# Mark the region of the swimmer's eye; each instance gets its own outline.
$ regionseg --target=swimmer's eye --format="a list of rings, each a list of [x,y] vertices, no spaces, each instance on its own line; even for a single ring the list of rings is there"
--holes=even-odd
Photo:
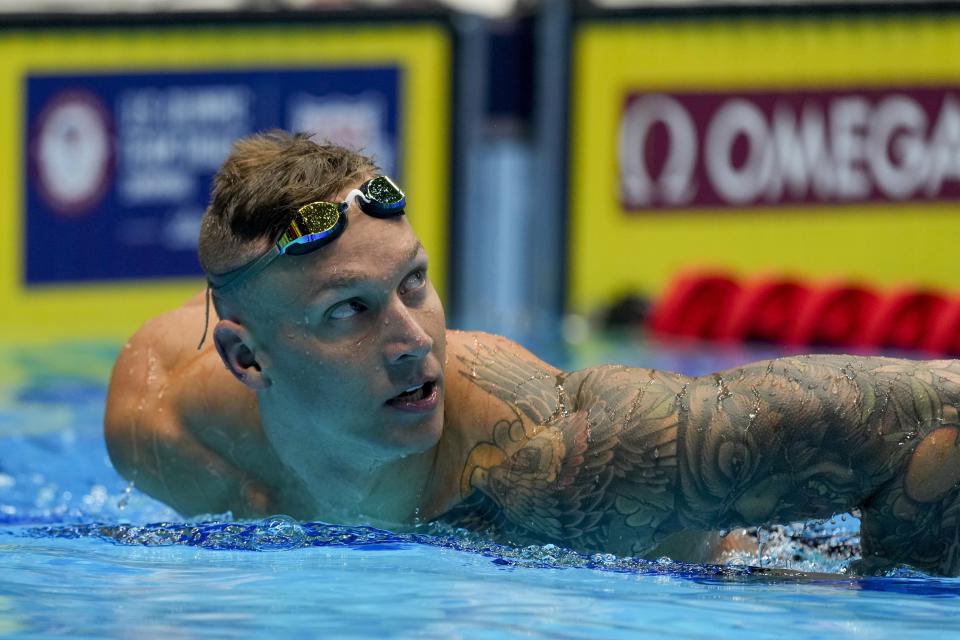
[[[342,302],[336,305],[329,311],[328,316],[330,319],[339,320],[350,318],[367,310],[367,306],[358,299],[353,299]]]
[[[401,296],[421,288],[426,284],[426,269],[422,268],[418,268],[406,277],[401,285],[400,290]]]

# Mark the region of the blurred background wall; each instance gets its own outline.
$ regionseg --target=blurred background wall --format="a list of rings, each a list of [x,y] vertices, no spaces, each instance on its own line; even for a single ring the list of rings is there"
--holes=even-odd
[[[197,224],[207,200],[210,178],[236,137],[270,127],[304,130],[370,151],[408,189],[411,220],[425,240],[452,326],[501,332],[526,342],[557,339],[595,320],[641,324],[695,272],[723,278],[757,297],[757,282],[791,282],[803,289],[807,315],[830,316],[809,302],[828,285],[867,290],[877,302],[895,292],[934,292],[939,318],[960,291],[953,247],[960,231],[960,12],[954,3],[906,3],[520,2],[96,1],[31,1],[0,4],[0,319],[0,330],[12,340],[46,340],[80,336],[123,337],[147,319],[203,288],[194,254]],[[777,308],[782,324],[800,303],[795,296]],[[734,316],[729,297],[709,313]]]

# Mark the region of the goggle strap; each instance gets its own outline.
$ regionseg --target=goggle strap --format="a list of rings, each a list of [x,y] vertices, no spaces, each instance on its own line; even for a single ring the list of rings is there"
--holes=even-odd
[[[363,202],[367,203],[371,202],[370,198],[362,191],[359,189],[352,189],[347,195],[343,203],[348,206],[351,201],[355,198],[360,198]]]
[[[203,334],[196,348],[199,352],[204,343],[208,333],[210,315],[211,297],[211,291],[209,283],[208,284],[205,291],[205,317]]]
[[[253,262],[237,269],[222,282],[218,284],[213,283],[209,278],[206,295],[206,318],[203,337],[197,347],[198,351],[203,344],[207,335],[212,291],[223,292],[238,282],[257,273],[265,268],[275,259],[281,255],[287,253],[286,248],[295,243],[290,242],[282,246],[279,240],[272,248]],[[400,193],[401,199],[397,202],[389,204],[379,202],[369,197],[364,191],[372,180],[365,183],[360,188],[351,190],[347,195],[344,201],[337,206],[345,224],[347,208],[354,199],[359,198],[360,208],[368,215],[378,218],[389,218],[404,214],[406,199],[401,190],[387,176],[382,176],[390,185]]]
[[[223,292],[230,288],[236,283],[259,272],[265,268],[274,260],[282,254],[282,251],[278,245],[274,244],[269,251],[262,255],[253,262],[237,269],[232,276],[225,281],[219,284],[212,284],[211,288],[218,291]]]

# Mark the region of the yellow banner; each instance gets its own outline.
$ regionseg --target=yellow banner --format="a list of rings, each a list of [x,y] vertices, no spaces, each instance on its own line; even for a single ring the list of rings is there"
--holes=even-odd
[[[960,22],[956,17],[860,17],[852,18],[807,18],[584,22],[576,27],[572,55],[571,166],[569,248],[570,308],[584,313],[627,292],[656,296],[679,270],[698,266],[717,267],[738,275],[773,273],[816,279],[841,276],[880,286],[911,284],[951,290],[960,287],[960,270],[955,266],[956,238],[960,236]]]
[[[98,76],[109,84],[111,76],[182,74],[295,74],[311,70],[392,69],[397,77],[396,140],[391,145],[410,204],[410,219],[431,256],[431,269],[441,290],[448,262],[448,173],[450,142],[450,33],[442,25],[426,23],[354,24],[348,29],[336,26],[98,28],[0,31],[0,210],[0,334],[16,342],[98,337],[113,339],[130,335],[144,320],[176,306],[203,289],[203,280],[196,276],[160,278],[72,278],[70,261],[77,259],[62,238],[48,237],[49,247],[44,245],[43,231],[27,212],[46,207],[65,220],[74,212],[62,204],[78,194],[99,197],[94,184],[96,174],[74,174],[62,155],[45,151],[48,138],[56,151],[78,136],[95,152],[105,144],[86,127],[56,138],[56,126],[68,121],[96,123],[98,110],[83,93],[65,91],[66,98],[51,98],[42,109],[31,106],[53,77]],[[130,180],[121,196],[130,201],[147,198],[158,184],[177,189],[176,179],[160,175],[154,183],[149,179]],[[131,224],[122,232],[131,245],[150,240],[151,226]],[[148,113],[135,97],[116,90],[132,113]],[[113,151],[142,156],[170,151],[148,146]],[[168,229],[182,245],[190,239],[175,219]],[[115,157],[107,179],[121,180],[123,168]],[[190,118],[206,103],[198,93],[190,104]],[[322,110],[326,105],[310,103],[307,95],[302,112]],[[194,140],[193,158],[209,154],[199,141]],[[37,121],[52,131],[46,138],[36,133]],[[176,95],[166,92],[169,110]],[[78,234],[77,243],[90,241]],[[336,85],[326,90],[336,96]]]

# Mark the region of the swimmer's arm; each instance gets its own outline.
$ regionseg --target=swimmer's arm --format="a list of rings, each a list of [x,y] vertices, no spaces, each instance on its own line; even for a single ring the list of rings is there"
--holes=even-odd
[[[960,478],[960,459],[956,459],[960,394],[960,363],[953,361],[920,362],[882,358],[854,358],[846,356],[805,356],[758,363],[720,374],[690,379],[653,373],[607,373],[608,381],[583,382],[585,406],[614,399],[628,389],[627,378],[645,374],[660,390],[650,398],[675,425],[673,508],[656,526],[664,533],[676,528],[722,529],[825,517],[859,508],[862,514],[862,545],[865,570],[877,569],[891,562],[907,563],[933,573],[960,574],[960,557],[948,547],[958,534],[956,481]],[[625,444],[631,432],[651,433],[650,419],[659,412],[641,399],[635,418],[623,419]],[[631,487],[646,471],[625,475],[621,486]]]
[[[238,517],[258,516],[267,512],[267,500],[260,484],[225,455],[208,445],[189,424],[190,417],[183,405],[196,404],[207,380],[190,368],[168,372],[169,356],[156,342],[158,326],[148,324],[124,348],[115,365],[110,383],[104,422],[106,444],[112,462],[120,474],[141,490],[186,515],[231,512]]]
[[[555,377],[531,362],[519,373],[503,362],[512,358],[493,349],[479,358],[475,383],[512,407],[516,416],[510,429],[501,425],[489,442],[476,446],[466,469],[471,487],[494,499],[508,520],[574,547],[645,555],[676,531],[711,530],[822,517],[860,507],[863,515],[863,545],[866,560],[906,562],[932,572],[954,574],[960,572],[957,556],[947,545],[956,536],[960,510],[953,485],[960,476],[960,463],[953,460],[960,389],[960,365],[950,361],[922,363],[891,359],[820,356],[781,359],[701,378],[618,367],[603,367]],[[940,440],[923,439],[936,430]]]

